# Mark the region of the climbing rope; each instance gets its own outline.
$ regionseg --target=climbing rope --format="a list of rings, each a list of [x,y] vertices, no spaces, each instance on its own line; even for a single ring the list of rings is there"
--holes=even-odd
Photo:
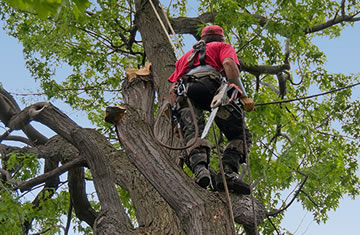
[[[156,141],[162,146],[169,149],[174,150],[182,150],[190,148],[197,142],[197,139],[195,138],[190,141],[187,145],[181,147],[177,147],[166,145],[165,143],[161,142],[159,138],[158,137],[158,132],[159,128],[158,127],[160,118],[164,113],[167,108],[168,108],[169,102],[165,102],[161,109],[160,110],[155,122],[153,130],[153,133]],[[189,106],[193,121],[195,129],[195,136],[198,136],[199,134],[199,130],[196,117],[193,106],[189,98],[187,96],[186,99]],[[179,129],[180,135],[182,137],[181,129],[180,131]]]
[[[153,4],[152,0],[149,0],[150,3],[156,16],[159,21],[161,26],[165,33],[170,43],[180,59],[181,55],[177,50],[176,46],[174,45],[173,41],[170,36],[161,18],[156,9],[154,4]],[[174,36],[179,44],[180,47],[183,53],[184,53],[182,48],[178,40],[170,23],[168,20],[167,16],[166,16],[164,11],[162,10],[164,15],[167,20],[169,27],[171,30]]]
[[[253,191],[252,184],[252,179],[251,175],[249,162],[248,155],[248,148],[246,139],[245,122],[245,116],[243,113],[242,118],[242,123],[243,129],[242,127],[243,143],[243,147],[245,155],[245,162],[247,166],[248,178],[249,186],[250,190],[251,204],[252,202],[253,219],[254,229],[255,235],[258,235],[259,233],[257,227],[257,219],[255,207]]]
[[[160,7],[162,11],[168,25],[176,41],[182,52],[182,54],[185,54],[180,42],[179,41],[173,28],[167,16],[167,15],[161,5],[160,3]]]
[[[220,149],[216,136],[214,125],[212,123],[213,134],[216,145],[217,152],[219,157],[219,162],[220,170],[219,168],[222,178],[222,179],[224,186],[225,191],[229,209],[230,217],[233,223],[234,226],[235,224],[235,222],[232,207],[232,203],[229,192],[228,186],[227,184],[225,175],[223,166],[221,157],[220,156]]]
[[[297,101],[314,98],[315,97],[326,95],[328,94],[337,92],[354,87],[360,85],[360,83],[356,83],[354,84],[340,88],[336,89],[330,91],[317,94],[303,97],[298,98],[294,99],[283,100],[279,101],[265,103],[255,104],[255,106],[263,106],[272,104],[276,104],[287,103]]]

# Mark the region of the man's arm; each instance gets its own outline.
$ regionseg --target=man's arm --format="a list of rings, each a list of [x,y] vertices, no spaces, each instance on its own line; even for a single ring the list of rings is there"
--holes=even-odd
[[[234,61],[234,60],[228,57],[226,57],[223,61],[223,65],[225,73],[229,83],[232,83],[239,87],[243,87],[242,86],[239,79],[240,79],[240,72],[237,65]]]
[[[234,84],[241,89],[243,93],[242,95],[243,95],[240,99],[243,101],[244,105],[244,110],[249,112],[253,110],[255,105],[252,99],[248,98],[247,94],[240,79],[240,72],[237,65],[232,58],[226,57],[223,61],[223,65],[225,73],[229,83],[233,83]]]

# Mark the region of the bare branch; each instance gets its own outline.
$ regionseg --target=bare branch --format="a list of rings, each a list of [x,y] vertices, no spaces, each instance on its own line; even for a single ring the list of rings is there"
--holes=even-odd
[[[20,189],[21,193],[22,192],[29,190],[33,187],[44,182],[50,178],[56,176],[58,176],[72,168],[79,166],[83,166],[87,162],[82,158],[78,158],[70,162],[68,162],[61,166],[51,171],[45,173],[37,177],[22,183],[18,185],[15,189]]]
[[[33,146],[33,143],[27,138],[20,136],[16,136],[11,135],[7,136],[4,140],[9,141],[14,141],[21,142],[30,146]],[[1,144],[1,140],[0,142]]]
[[[10,129],[6,130],[6,132],[0,136],[0,143],[7,138],[12,131],[11,127]]]
[[[69,183],[68,183],[71,202],[74,208],[76,216],[81,220],[86,222],[90,227],[93,227],[95,221],[98,214],[92,207],[87,197],[85,186],[84,175],[84,169],[81,167],[71,169],[68,173],[68,179]]]
[[[213,12],[211,13],[206,13],[202,14],[197,17],[183,17],[173,18],[169,19],[170,22],[176,34],[191,34],[198,40],[200,39],[200,35],[198,34],[200,25],[201,25],[208,22],[213,22],[217,13]],[[171,33],[170,29],[168,29],[169,33]]]
[[[298,195],[302,189],[308,177],[309,176],[305,176],[305,177],[299,187],[299,188],[290,202],[284,207],[276,211],[267,212],[266,215],[269,216],[275,216],[289,208],[291,205],[295,200]]]
[[[270,223],[273,227],[277,233],[279,235],[280,235],[280,233],[275,225],[272,221],[270,217],[268,215],[267,218],[268,219]]]
[[[16,180],[12,178],[10,173],[7,171],[1,168],[0,169],[0,175],[1,179],[3,177],[5,177],[6,181],[14,185],[18,185],[21,184],[21,181]]]
[[[345,1],[347,0],[342,0],[341,3],[341,14],[344,18],[345,14]]]
[[[88,133],[92,130],[88,130],[81,128],[74,122],[57,108],[48,103],[38,103],[28,107],[29,112],[32,119],[40,122],[49,127],[75,146],[79,151],[84,156],[94,178],[94,184],[100,203],[102,210],[102,216],[98,217],[94,227],[101,229],[109,223],[116,224],[116,227],[131,231],[132,227],[131,223],[121,203],[112,178],[111,178],[108,166],[106,165],[105,154],[104,150],[98,147],[96,142],[93,136]],[[105,218],[112,218],[112,220],[107,219]]]
[[[290,69],[290,65],[289,64],[277,65],[273,66],[269,65],[262,65],[250,66],[246,65],[239,57],[239,61],[241,66],[241,70],[244,71],[248,72],[256,76],[260,75],[261,74],[274,74],[274,75],[285,70],[289,70]]]
[[[304,191],[301,189],[300,192],[302,192],[313,204],[317,207],[319,207],[315,201]]]
[[[67,221],[64,233],[65,235],[69,235],[68,234],[70,228],[71,222],[71,218],[73,206],[72,201],[70,200],[68,213],[67,217]]]
[[[305,33],[308,34],[320,31],[335,25],[344,22],[353,22],[360,21],[360,17],[354,17],[359,13],[357,13],[351,16],[344,15],[334,18],[336,19],[328,20],[327,22],[313,26],[313,27],[304,30]]]
[[[78,27],[74,27],[80,30],[85,32],[86,33],[90,36],[100,41],[102,44],[110,49],[112,49],[112,44],[111,40],[102,35],[100,35],[92,31],[88,30],[84,28]]]

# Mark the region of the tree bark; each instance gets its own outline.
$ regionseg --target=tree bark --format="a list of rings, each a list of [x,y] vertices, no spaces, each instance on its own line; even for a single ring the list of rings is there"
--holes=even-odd
[[[79,152],[85,156],[87,163],[91,170],[94,179],[94,183],[100,203],[102,209],[95,222],[94,229],[97,234],[132,234],[132,226],[120,202],[108,165],[106,165],[105,154],[97,144],[94,138],[90,135],[88,135],[88,131],[81,128],[77,125],[63,113],[50,104],[46,103],[37,103],[26,108],[15,117],[16,123],[27,123],[26,118],[33,120],[39,121],[53,130],[75,146],[79,151]]]
[[[152,133],[152,123],[147,123],[144,118],[140,118],[139,110],[144,110],[144,107],[139,107],[140,103],[132,102],[132,105],[125,105],[127,112],[125,116],[117,125],[120,142],[124,147],[130,160],[136,167],[153,186],[175,212],[181,224],[184,234],[233,234],[234,230],[227,207],[227,203],[223,196],[203,190],[191,181],[188,176],[171,161],[175,157],[170,155],[166,150],[157,144]],[[167,79],[173,71],[176,59],[173,50],[148,1],[139,0],[135,1],[137,14],[137,24],[142,37],[146,54],[152,65],[153,81],[155,89],[158,93],[158,98],[160,107],[164,99],[168,94],[169,85]],[[139,97],[145,92],[140,89],[145,86],[140,83],[152,82],[151,80],[143,81],[141,77],[136,77],[137,81],[136,85],[125,88],[123,94],[126,100],[130,100],[134,97]],[[239,204],[235,209],[240,210],[245,212],[247,203],[241,204],[242,200],[237,198]],[[163,126],[160,136],[166,136],[166,133],[170,126]],[[258,210],[264,212],[263,208],[256,202]],[[237,220],[243,222],[240,218],[243,214],[236,216]],[[264,217],[259,213],[259,221],[262,221]],[[249,221],[253,221],[252,217],[247,214]],[[158,1],[154,1],[155,6],[159,6]],[[145,96],[143,99],[152,98]],[[158,12],[162,11],[157,7]],[[253,226],[253,222],[249,223]]]

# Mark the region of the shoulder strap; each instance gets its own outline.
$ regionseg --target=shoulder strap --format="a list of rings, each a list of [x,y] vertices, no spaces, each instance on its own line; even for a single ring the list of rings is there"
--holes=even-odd
[[[200,52],[200,59],[199,57],[200,65],[205,65],[206,49],[206,45],[205,41],[201,40],[194,44],[193,47],[193,51],[188,58],[189,68],[190,70],[195,67],[194,66],[195,59]]]

